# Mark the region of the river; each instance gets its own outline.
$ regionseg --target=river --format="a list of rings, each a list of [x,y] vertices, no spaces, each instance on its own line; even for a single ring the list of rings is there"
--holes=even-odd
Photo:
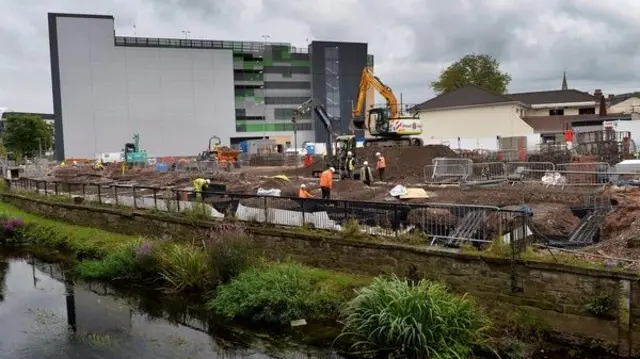
[[[233,326],[219,323],[184,300],[165,298],[157,292],[146,292],[142,289],[123,291],[98,283],[75,283],[68,276],[64,264],[49,264],[0,249],[0,341],[0,358],[39,359],[75,358],[82,359],[192,359],[209,358],[232,359],[240,358],[259,359],[277,358],[288,359],[333,359],[344,358],[331,349],[331,340],[337,334],[335,329],[308,326],[297,329],[273,330]],[[537,352],[534,359],[596,358],[603,359],[608,357],[595,353],[581,353],[565,349],[557,353]]]
[[[341,358],[333,350],[303,345],[276,345],[292,335],[297,336],[304,342],[304,333],[281,333],[281,338],[275,338],[256,332],[249,334],[235,327],[218,327],[201,318],[196,311],[191,313],[183,306],[182,311],[161,300],[157,294],[135,297],[117,292],[101,284],[76,284],[64,279],[64,272],[61,265],[53,265],[17,257],[0,252],[0,280],[3,284],[0,293],[0,358],[41,359],[57,358],[108,359],[184,359],[217,358],[232,359],[241,358],[262,359],[273,358],[310,359]]]

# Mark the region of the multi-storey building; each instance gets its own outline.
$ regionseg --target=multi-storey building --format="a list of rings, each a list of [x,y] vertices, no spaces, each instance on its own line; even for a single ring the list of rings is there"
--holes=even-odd
[[[313,42],[306,48],[296,48],[287,43],[226,41],[115,36],[113,16],[49,13],[49,34],[57,159],[91,157],[97,153],[119,151],[135,131],[140,133],[141,147],[153,156],[170,156],[193,155],[205,149],[211,136],[217,135],[225,145],[233,145],[249,139],[271,138],[284,146],[293,145],[294,137],[293,111],[298,105],[312,96],[318,98],[341,124],[337,127],[344,131],[348,128],[352,104],[356,99],[360,75],[364,66],[372,65],[372,56],[367,56],[367,44]],[[308,141],[321,141],[325,138],[323,126],[308,113],[297,124],[296,132],[298,144]],[[369,93],[369,101],[373,104],[373,96]]]

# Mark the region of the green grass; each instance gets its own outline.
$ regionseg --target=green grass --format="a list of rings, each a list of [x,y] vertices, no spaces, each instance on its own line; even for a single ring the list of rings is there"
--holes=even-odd
[[[472,357],[474,349],[488,347],[488,330],[490,326],[489,320],[480,307],[468,298],[456,296],[448,292],[444,285],[423,280],[414,285],[394,277],[390,279],[378,277],[368,286],[358,291],[357,297],[350,301],[344,310],[343,321],[344,325],[341,337],[353,342],[352,351],[361,355],[387,354],[396,357],[448,359]]]
[[[218,287],[215,297],[207,303],[207,307],[217,313],[230,319],[237,318],[244,318],[262,322],[286,324],[293,320],[301,319],[322,321],[335,319],[338,314],[339,308],[355,294],[354,289],[366,283],[365,279],[344,274],[312,268],[293,263],[277,263],[253,268],[243,272],[229,283]]]
[[[7,217],[16,217],[20,218],[25,222],[26,226],[23,230],[23,234],[25,238],[34,244],[45,246],[50,248],[71,251],[80,258],[102,258],[110,254],[131,246],[139,241],[138,237],[114,233],[94,228],[73,225],[36,216],[21,210],[12,205],[6,203],[0,202],[0,216]]]

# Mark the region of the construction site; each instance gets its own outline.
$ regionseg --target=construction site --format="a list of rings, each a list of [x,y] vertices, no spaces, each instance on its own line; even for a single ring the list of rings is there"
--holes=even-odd
[[[312,226],[319,229],[340,230],[353,220],[367,233],[392,239],[402,235],[417,236],[430,246],[487,248],[496,238],[508,243],[515,239],[528,238],[538,245],[570,251],[597,261],[628,267],[640,265],[640,221],[636,221],[640,212],[640,161],[635,159],[636,149],[630,134],[609,128],[581,133],[575,138],[533,145],[526,145],[526,136],[497,137],[498,149],[463,150],[454,146],[423,144],[423,122],[417,112],[402,104],[390,89],[366,66],[362,73],[347,132],[341,131],[344,123],[330,115],[320,99],[310,98],[295,109],[291,120],[294,126],[305,116],[324,129],[324,143],[303,144],[300,152],[294,132],[293,151],[284,151],[265,139],[263,150],[248,152],[235,148],[213,135],[203,152],[192,156],[151,158],[143,148],[139,134],[118,153],[102,153],[91,159],[69,158],[60,163],[33,162],[19,167],[5,166],[12,185],[21,190],[34,190],[46,194],[67,195],[85,200],[150,209],[191,208],[196,201],[205,203],[213,217],[224,218],[231,214],[236,219],[294,226]],[[321,199],[320,175],[332,171],[331,199]],[[366,95],[372,89],[384,98],[385,105],[366,107]],[[313,198],[299,198],[302,184]],[[378,175],[379,163],[384,163],[384,177]],[[209,185],[199,190],[196,180]]]
[[[526,233],[542,244],[586,255],[593,260],[635,267],[640,261],[639,237],[640,191],[636,186],[636,170],[613,166],[586,155],[570,156],[571,163],[553,163],[559,153],[527,152],[525,161],[496,161],[502,154],[479,151],[473,160],[468,152],[460,153],[441,145],[355,148],[354,155],[360,168],[365,160],[372,164],[375,176],[376,151],[386,158],[387,167],[384,181],[375,181],[370,187],[357,179],[344,178],[338,170],[334,179],[331,200],[321,200],[319,182],[313,175],[315,166],[328,166],[320,157],[305,165],[303,156],[294,156],[294,165],[252,166],[257,158],[242,160],[237,151],[220,147],[215,150],[238,162],[205,157],[162,164],[126,167],[116,164],[97,169],[90,164],[52,165],[37,172],[25,168],[19,177],[42,181],[34,186],[41,192],[90,196],[99,193],[102,197],[100,201],[108,203],[110,197],[124,204],[124,196],[133,196],[135,204],[153,197],[152,202],[176,198],[185,202],[194,201],[193,182],[195,178],[208,178],[212,183],[205,192],[204,201],[222,218],[232,210],[238,215],[251,209],[282,212],[281,215],[325,213],[323,223],[303,218],[301,223],[281,218],[279,225],[305,225],[312,221],[316,228],[339,229],[352,218],[370,233],[390,237],[397,236],[399,231],[424,234],[428,244],[460,247],[466,243],[481,247],[491,242],[496,235]],[[298,199],[298,192],[302,183],[316,199]],[[527,214],[526,224],[519,223],[510,211]],[[285,163],[293,161],[284,154],[282,159]],[[261,216],[255,215],[244,219],[253,220]],[[33,189],[34,185],[22,186]]]

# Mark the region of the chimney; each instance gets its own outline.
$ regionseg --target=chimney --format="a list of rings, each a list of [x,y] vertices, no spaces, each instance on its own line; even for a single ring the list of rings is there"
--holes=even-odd
[[[604,96],[600,96],[599,102],[600,101],[599,106],[600,104],[599,111],[599,115],[602,116],[606,116],[607,114],[607,104],[606,99]]]
[[[594,97],[599,100],[603,95],[602,90],[600,89],[595,89],[594,93]]]

